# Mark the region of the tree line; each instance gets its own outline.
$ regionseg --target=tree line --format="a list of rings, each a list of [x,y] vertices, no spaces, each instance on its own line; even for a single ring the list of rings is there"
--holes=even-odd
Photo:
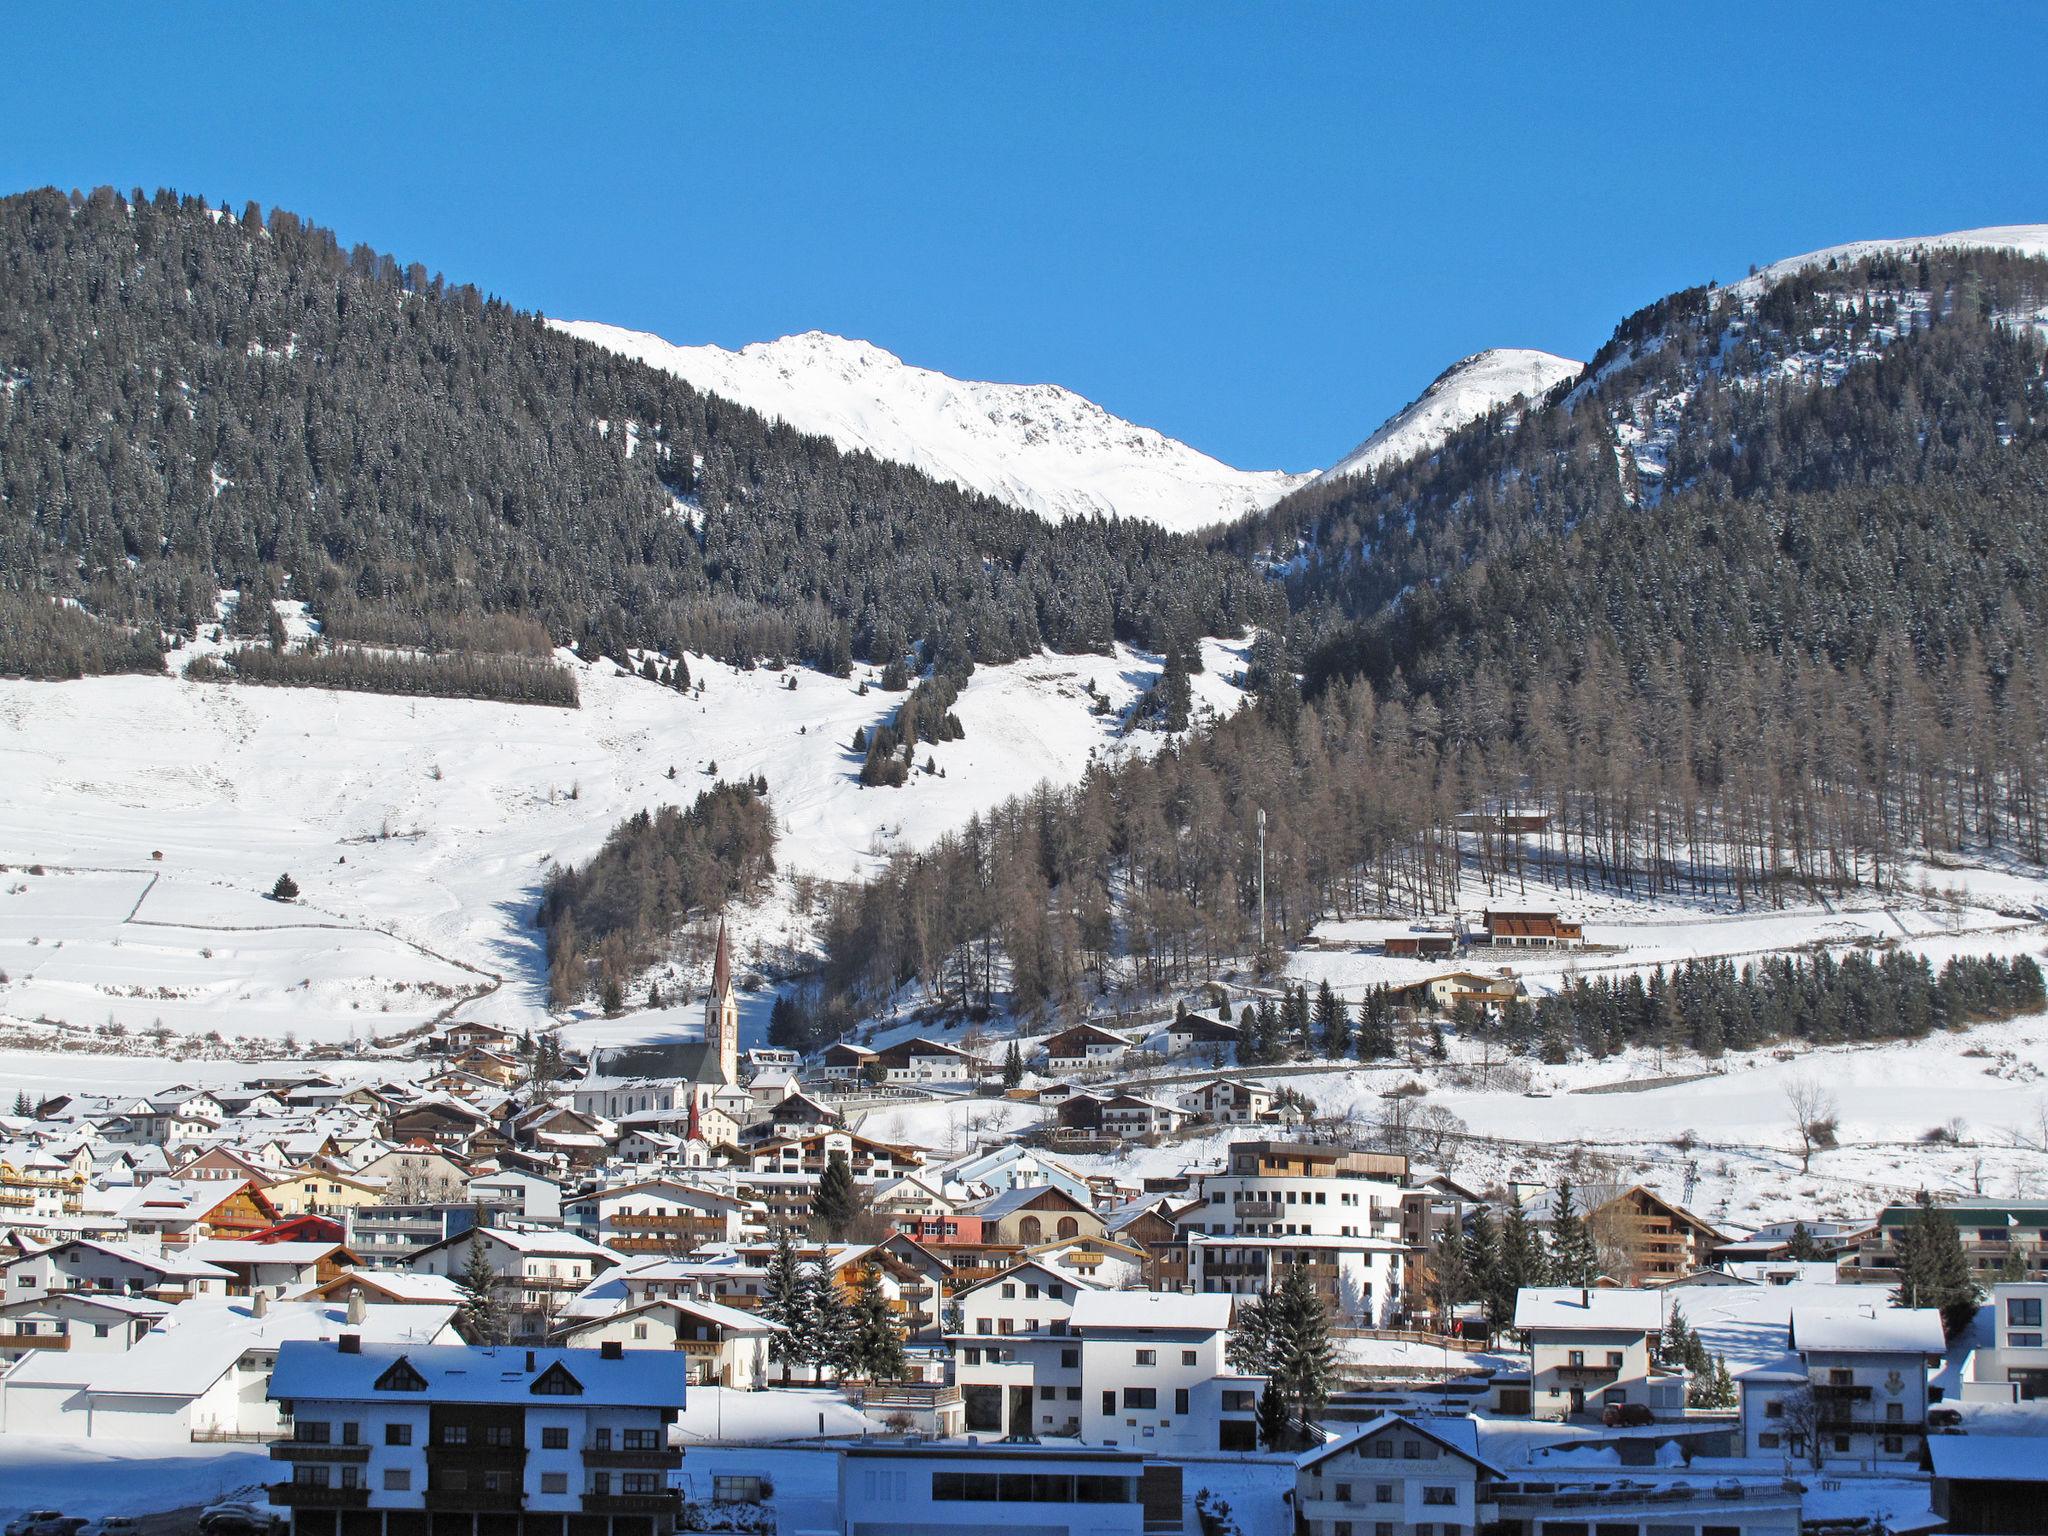
[[[613,829],[596,855],[581,867],[553,865],[544,883],[536,920],[546,935],[551,999],[556,1007],[567,1007],[596,989],[610,1012],[619,1009],[631,977],[654,959],[681,921],[756,895],[775,867],[776,826],[764,789],[756,783],[720,783],[699,793],[687,810],[669,804],[628,817]]]
[[[483,700],[577,708],[580,698],[574,674],[552,661],[525,655],[495,655],[470,652],[416,653],[376,651],[353,645],[332,645],[310,650],[288,650],[250,644],[224,652],[199,655],[186,664],[183,675],[192,680],[363,691],[387,694]]]

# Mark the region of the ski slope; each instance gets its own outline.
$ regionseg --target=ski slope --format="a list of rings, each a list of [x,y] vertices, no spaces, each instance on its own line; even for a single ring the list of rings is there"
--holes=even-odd
[[[1266,508],[1311,475],[1235,469],[1155,430],[1129,423],[1063,387],[964,381],[906,363],[878,346],[814,331],[730,350],[710,345],[680,346],[648,333],[591,321],[554,321],[558,330],[651,366],[851,451],[864,451],[1054,520],[1097,514],[1143,520],[1186,533]]]

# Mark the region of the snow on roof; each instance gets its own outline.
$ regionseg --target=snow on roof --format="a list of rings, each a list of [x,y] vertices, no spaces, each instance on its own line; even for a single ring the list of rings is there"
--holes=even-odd
[[[1903,1309],[1873,1303],[1851,1308],[1839,1305],[1794,1308],[1790,1335],[1792,1347],[1802,1352],[1916,1353],[1939,1356],[1945,1352],[1946,1342],[1940,1311],[1932,1308]]]
[[[367,1292],[366,1302],[379,1292],[405,1303],[422,1304],[437,1303],[460,1304],[465,1294],[457,1281],[448,1276],[418,1273],[406,1270],[362,1271],[349,1268],[329,1282],[309,1286],[296,1299],[303,1299],[316,1291],[328,1291],[344,1299],[358,1285]]]
[[[232,1278],[231,1272],[192,1255],[188,1252],[144,1249],[130,1245],[85,1238],[75,1238],[54,1246],[64,1248],[75,1247],[93,1251],[120,1261],[167,1276],[187,1278]]]
[[[1476,1426],[1472,1418],[1433,1418],[1427,1422],[1389,1411],[1351,1431],[1297,1457],[1296,1466],[1305,1469],[1347,1449],[1391,1426],[1398,1425],[1417,1432],[1496,1476],[1504,1476],[1502,1469],[1485,1460],[1478,1452]]]
[[[619,1257],[610,1250],[560,1228],[534,1229],[490,1227],[481,1229],[484,1234],[521,1253],[557,1256],[591,1257],[615,1264]],[[477,1229],[469,1229],[457,1237],[468,1237]]]
[[[264,1242],[242,1239],[201,1239],[188,1244],[188,1253],[195,1259],[217,1265],[270,1264],[311,1265],[341,1249],[342,1243],[294,1240],[290,1241]]]
[[[546,1400],[566,1405],[680,1409],[684,1404],[684,1380],[671,1351],[629,1350],[612,1359],[587,1349],[396,1345],[364,1343],[360,1353],[344,1354],[332,1342],[292,1342],[280,1348],[269,1395],[277,1400],[391,1400],[469,1403],[531,1403],[535,1380],[558,1364],[584,1389],[577,1395]],[[424,1391],[379,1393],[375,1382],[402,1356],[426,1383]]]
[[[1164,1329],[1208,1332],[1228,1329],[1231,1315],[1231,1297],[1224,1295],[1092,1290],[1077,1294],[1070,1325],[1078,1332],[1111,1329]]]
[[[361,1323],[350,1323],[346,1306],[336,1303],[281,1302],[270,1304],[262,1316],[256,1316],[249,1302],[199,1298],[176,1305],[126,1353],[70,1355],[51,1353],[29,1357],[9,1375],[10,1382],[76,1385],[92,1393],[171,1397],[193,1397],[215,1384],[247,1351],[278,1348],[292,1341],[332,1339],[347,1331],[370,1341],[425,1344],[450,1328],[456,1307],[367,1306]]]
[[[1550,1329],[1560,1330],[1587,1329],[1649,1333],[1663,1327],[1663,1298],[1658,1291],[1569,1287],[1524,1287],[1518,1292],[1513,1327],[1519,1331]]]

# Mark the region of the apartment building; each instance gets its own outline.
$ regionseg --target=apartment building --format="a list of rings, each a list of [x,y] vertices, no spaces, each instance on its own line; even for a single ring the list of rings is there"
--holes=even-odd
[[[2044,1314],[2048,1314],[2048,1282],[2000,1283],[1991,1290],[1994,1315],[1994,1347],[1978,1350],[1974,1356],[1972,1382],[2006,1385],[2015,1401],[2033,1401],[2048,1398],[2048,1341],[2048,1331],[2044,1331]]]
[[[1957,1222],[1964,1251],[1974,1271],[1987,1276],[2003,1270],[2009,1253],[2017,1250],[2023,1257],[2029,1276],[2048,1270],[2048,1199],[2008,1200],[1986,1197],[1964,1197],[1942,1201],[1939,1208]],[[1919,1206],[1909,1202],[1886,1206],[1872,1226],[1860,1234],[1842,1258],[1843,1278],[1885,1284],[1897,1280],[1897,1240],[1916,1218]]]
[[[405,1266],[416,1273],[457,1278],[464,1273],[472,1247],[480,1247],[494,1276],[494,1289],[510,1313],[515,1337],[523,1341],[545,1338],[570,1298],[606,1270],[621,1263],[618,1255],[571,1233],[556,1229],[473,1228],[415,1253]]]
[[[427,1536],[456,1524],[516,1536],[559,1536],[565,1527],[610,1536],[670,1536],[679,1504],[668,1482],[682,1455],[668,1446],[668,1430],[686,1403],[683,1377],[665,1352],[373,1345],[346,1334],[333,1342],[291,1342],[279,1348],[268,1394],[292,1420],[292,1437],[272,1444],[271,1454],[290,1475],[270,1488],[270,1502],[291,1509],[293,1536],[336,1536],[363,1528],[362,1512],[375,1517],[382,1536]]]
[[[1223,1358],[1232,1306],[1226,1297],[1091,1289],[1077,1296],[1068,1325],[1080,1341],[1081,1438],[1091,1444],[1133,1447],[1159,1452],[1256,1450],[1256,1411],[1263,1378],[1240,1375]]]
[[[1528,1411],[1539,1420],[1601,1415],[1608,1406],[1647,1405],[1657,1415],[1684,1413],[1687,1382],[1684,1373],[1655,1365],[1652,1344],[1663,1329],[1663,1296],[1656,1291],[1570,1287],[1525,1287],[1518,1293],[1513,1328],[1528,1338],[1531,1364]]]

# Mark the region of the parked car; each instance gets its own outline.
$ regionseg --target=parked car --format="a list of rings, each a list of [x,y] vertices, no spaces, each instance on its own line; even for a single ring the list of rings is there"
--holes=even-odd
[[[77,1536],[90,1522],[85,1517],[59,1516],[39,1521],[29,1527],[26,1536]]]
[[[269,1536],[281,1529],[283,1523],[268,1506],[253,1504],[244,1500],[226,1500],[206,1508],[199,1517],[198,1528],[203,1536]]]
[[[141,1522],[133,1516],[108,1516],[87,1523],[77,1536],[140,1536]]]
[[[1628,1427],[1648,1425],[1654,1422],[1654,1416],[1648,1404],[1632,1402],[1605,1404],[1602,1416],[1603,1425],[1607,1427]]]
[[[40,1509],[25,1512],[6,1524],[3,1536],[28,1536],[31,1530],[45,1522],[63,1519],[62,1511],[51,1509]]]

